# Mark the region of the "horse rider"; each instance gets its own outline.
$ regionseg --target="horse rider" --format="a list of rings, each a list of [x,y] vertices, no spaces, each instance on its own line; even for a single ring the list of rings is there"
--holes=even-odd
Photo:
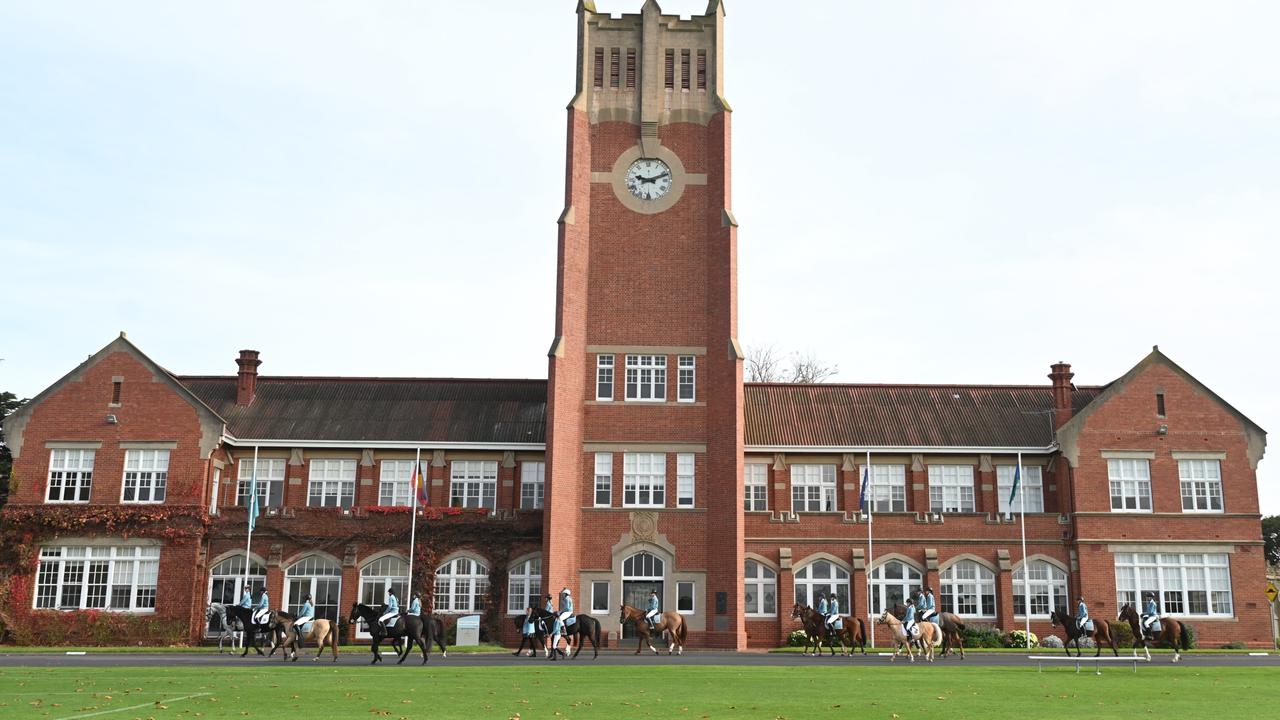
[[[575,621],[573,617],[574,607],[570,589],[566,587],[560,592],[559,606],[552,637],[552,660],[556,659],[556,654],[559,650],[559,641],[561,636],[567,633],[567,627]]]
[[[660,605],[658,595],[655,590],[650,592],[645,620],[649,627],[650,631],[654,631],[657,617],[660,615]]]
[[[422,613],[422,608],[420,592],[414,592],[407,614],[411,616],[420,617]]]
[[[394,589],[388,588],[382,614],[379,618],[378,623],[384,625],[393,625],[399,614],[398,600]]]
[[[555,614],[555,607],[552,595],[546,593],[543,609],[544,612],[553,617]],[[544,638],[544,643],[547,647],[545,648],[549,653],[551,639],[549,635]],[[537,622],[543,624],[543,632],[546,633],[546,627],[544,619],[538,619]]]
[[[251,609],[253,605],[252,598],[252,594],[249,588],[247,586],[243,591],[238,606],[247,610],[247,609]]]
[[[915,603],[913,598],[908,597],[905,602],[906,608],[903,620],[903,628],[908,639],[913,639],[916,626],[916,610]]]
[[[1158,604],[1154,593],[1149,591],[1143,594],[1145,602],[1141,618],[1141,626],[1144,633],[1150,638],[1154,638],[1157,634],[1157,630],[1160,626],[1160,616]]]
[[[1084,597],[1080,596],[1078,600],[1076,619],[1077,628],[1080,633],[1087,633],[1085,628],[1090,619],[1086,603]]]
[[[817,606],[814,609],[817,614],[823,618],[824,624],[826,623],[828,616],[828,608],[827,593],[819,593]]]
[[[840,607],[838,597],[834,592],[829,594],[828,613],[825,618],[825,624],[828,631],[833,631],[835,622],[840,618]]]
[[[935,618],[937,617],[935,600],[932,589],[927,586],[919,593],[920,622],[936,622]]]
[[[314,618],[315,613],[311,595],[307,594],[299,614],[298,618],[294,621],[293,628],[297,641],[301,643],[304,634],[309,634],[311,625]]]
[[[253,624],[260,625],[264,625],[268,623],[270,618],[270,613],[268,593],[265,587],[261,591],[252,618]]]

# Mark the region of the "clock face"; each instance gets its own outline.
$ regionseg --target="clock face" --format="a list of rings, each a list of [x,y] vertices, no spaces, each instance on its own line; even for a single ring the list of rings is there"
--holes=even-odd
[[[637,198],[650,201],[657,200],[665,196],[672,188],[673,180],[670,167],[663,160],[648,158],[642,158],[632,163],[625,174],[625,184],[629,191]]]

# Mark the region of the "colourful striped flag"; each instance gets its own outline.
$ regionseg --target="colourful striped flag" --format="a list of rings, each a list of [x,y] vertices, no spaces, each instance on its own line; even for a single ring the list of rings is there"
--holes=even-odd
[[[418,504],[424,506],[429,506],[429,499],[425,480],[421,471],[421,462],[416,462],[414,468],[412,482],[413,490],[416,495]]]

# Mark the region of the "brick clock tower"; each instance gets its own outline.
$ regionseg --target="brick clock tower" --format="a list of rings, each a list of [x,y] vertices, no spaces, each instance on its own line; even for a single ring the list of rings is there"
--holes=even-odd
[[[743,358],[737,339],[736,224],[730,208],[730,109],[722,95],[724,7],[712,0],[704,15],[685,19],[663,14],[656,0],[647,0],[639,14],[610,17],[585,0],[578,5],[577,91],[568,109],[566,204],[559,222],[556,333],[549,359],[546,516],[543,559],[547,594],[571,587],[577,611],[598,613],[606,631],[617,632],[619,604],[642,605],[652,589],[660,593],[663,609],[684,613],[693,645],[744,649],[742,469],[743,447]]]

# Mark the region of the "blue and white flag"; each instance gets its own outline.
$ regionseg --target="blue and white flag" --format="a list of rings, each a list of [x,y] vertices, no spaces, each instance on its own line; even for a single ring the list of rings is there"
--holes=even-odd
[[[1015,474],[1013,479],[1012,486],[1008,502],[1008,506],[1011,513],[1012,511],[1014,500],[1019,490],[1020,480],[1020,465],[1015,467]]]

